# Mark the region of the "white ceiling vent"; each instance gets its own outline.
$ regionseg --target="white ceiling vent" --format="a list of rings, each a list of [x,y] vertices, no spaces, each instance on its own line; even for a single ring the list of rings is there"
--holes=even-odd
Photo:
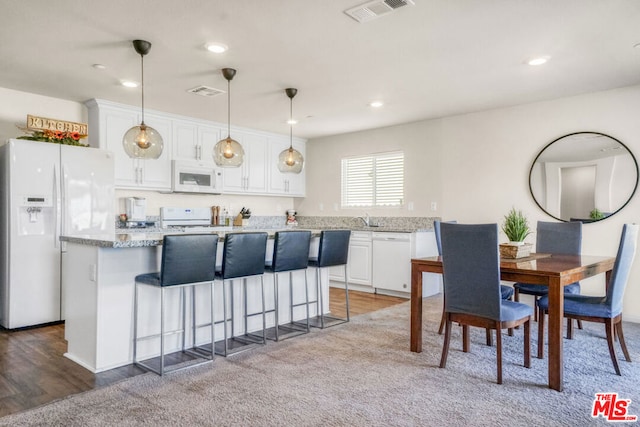
[[[187,92],[202,96],[211,97],[226,93],[225,91],[221,90],[215,88],[202,85],[187,90]]]
[[[345,13],[360,23],[367,22],[392,12],[401,7],[409,5],[414,5],[414,0],[375,0],[370,2],[369,2],[345,11]]]

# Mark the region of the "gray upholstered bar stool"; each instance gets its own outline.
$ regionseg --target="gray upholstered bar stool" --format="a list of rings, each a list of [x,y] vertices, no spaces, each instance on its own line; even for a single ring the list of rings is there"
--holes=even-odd
[[[336,325],[350,321],[349,308],[348,281],[347,268],[350,234],[351,230],[324,230],[321,233],[317,258],[313,257],[309,259],[309,267],[316,267],[317,299],[309,303],[316,303],[318,314],[315,318],[310,319],[310,325],[314,327],[323,328]],[[345,288],[345,296],[346,318],[337,317],[324,314],[324,307],[321,282],[321,269],[333,266],[344,266]]]
[[[219,236],[215,234],[199,235],[169,235],[164,237],[162,249],[161,271],[136,276],[135,280],[134,303],[134,324],[133,363],[161,375],[168,371],[165,365],[165,337],[169,335],[181,334],[182,342],[181,352],[202,360],[196,363],[186,364],[172,364],[171,372],[177,370],[211,361],[213,357],[212,353],[196,347],[195,334],[196,330],[195,319],[195,286],[209,284],[211,298],[210,305],[210,315],[211,323],[199,326],[210,326],[211,332],[211,342],[214,343],[214,302],[213,287],[215,275],[216,253]],[[145,285],[160,289],[160,333],[139,337],[138,333],[139,286]],[[180,288],[181,311],[182,317],[181,328],[169,331],[165,331],[165,294],[168,288]],[[143,361],[138,361],[138,342],[159,337],[160,342],[159,367],[151,365],[154,358]],[[190,350],[186,348],[186,287],[192,287],[192,314],[194,321],[192,325],[192,341]]]
[[[225,356],[265,344],[266,336],[265,331],[266,327],[265,306],[264,279],[266,247],[268,235],[264,232],[248,232],[246,233],[226,233],[225,238],[221,271],[216,271],[216,278],[222,280],[223,290],[223,309],[224,319],[215,323],[224,323],[224,341],[215,345],[215,353]],[[259,276],[260,280],[261,294],[261,310],[254,313],[248,313],[248,296],[247,277]],[[242,279],[243,311],[243,335],[235,335],[235,322],[234,279]],[[262,315],[262,331],[260,336],[248,332],[248,318],[258,315]],[[227,316],[227,298],[226,294],[227,282],[229,282],[230,295],[231,317]],[[231,324],[231,332],[229,337],[228,323],[229,319]]]
[[[309,260],[309,252],[311,237],[311,231],[280,231],[275,233],[272,262],[266,264],[266,271],[274,274],[274,311],[275,325],[273,330],[269,329],[267,338],[277,341],[309,332],[309,299],[307,275],[307,268]],[[289,281],[289,297],[290,323],[279,325],[280,306],[278,273],[288,273]],[[294,303],[293,280],[293,271],[304,270],[304,281],[305,301],[301,303]],[[306,306],[306,316],[304,324],[294,321],[294,307]]]

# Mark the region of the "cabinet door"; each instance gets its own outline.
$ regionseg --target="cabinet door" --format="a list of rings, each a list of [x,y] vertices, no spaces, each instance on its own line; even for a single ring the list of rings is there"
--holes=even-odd
[[[174,121],[173,128],[173,156],[175,159],[194,160],[199,160],[198,156],[199,154],[198,127],[196,123],[185,121]]]
[[[267,193],[267,171],[266,167],[268,144],[267,138],[262,136],[251,134],[245,134],[243,141],[247,149],[249,154],[245,160],[246,188],[247,193]]]
[[[219,128],[211,126],[200,125],[198,128],[198,141],[199,149],[198,147],[199,156],[198,160],[206,162],[213,162],[213,152],[214,148],[217,143],[221,138],[221,133]]]
[[[243,132],[234,132],[232,129],[231,136],[241,144],[245,153],[245,157],[242,165],[237,168],[226,168],[224,172],[223,182],[224,182],[223,192],[228,193],[244,193],[265,194],[267,190],[266,168],[267,138],[259,135]]]
[[[349,259],[347,267],[347,271],[349,283],[352,283],[371,286],[371,240],[367,241],[354,241],[350,244],[349,251]]]
[[[114,153],[115,168],[114,173],[115,180],[114,182],[117,187],[137,187],[140,174],[135,160],[130,158],[125,152],[123,146],[123,139],[124,135],[130,128],[139,124],[137,112],[106,108],[101,108],[99,115],[99,122],[98,126],[100,135],[100,148],[104,148]]]
[[[160,158],[143,160],[140,163],[142,167],[142,181],[139,186],[140,188],[162,190],[170,191],[171,187],[171,172],[172,130],[172,124],[170,120],[159,116],[145,114],[145,123],[155,129],[162,136],[164,147]]]

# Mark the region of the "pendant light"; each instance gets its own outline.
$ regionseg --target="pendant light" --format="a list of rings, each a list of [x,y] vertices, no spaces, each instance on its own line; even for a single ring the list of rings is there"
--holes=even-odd
[[[213,152],[213,157],[216,164],[222,167],[238,167],[242,164],[244,157],[244,151],[240,143],[231,138],[230,133],[230,82],[236,74],[236,70],[231,68],[223,68],[222,73],[228,84],[228,136],[216,143]]]
[[[132,158],[153,159],[157,159],[161,156],[163,149],[163,140],[159,133],[153,128],[144,124],[144,56],[150,51],[151,43],[143,40],[134,40],[133,43],[134,48],[141,57],[141,89],[142,94],[141,103],[141,121],[140,125],[130,128],[125,134],[123,138],[123,147],[128,156]]]
[[[290,99],[290,147],[279,154],[278,163],[278,169],[284,173],[299,173],[302,171],[304,164],[304,159],[301,153],[297,150],[293,149],[292,144],[293,117],[292,110],[292,102],[297,93],[297,89],[293,88],[284,89],[286,94]]]

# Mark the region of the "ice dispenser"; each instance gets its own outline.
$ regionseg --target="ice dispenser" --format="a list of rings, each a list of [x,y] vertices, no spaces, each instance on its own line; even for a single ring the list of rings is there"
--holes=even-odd
[[[53,205],[50,197],[35,195],[24,196],[18,212],[19,218],[19,235],[45,235],[54,233],[54,216]]]

